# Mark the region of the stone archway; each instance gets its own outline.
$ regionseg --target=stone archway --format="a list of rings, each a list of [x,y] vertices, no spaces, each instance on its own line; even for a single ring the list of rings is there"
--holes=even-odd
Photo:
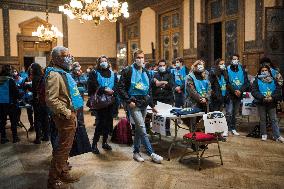
[[[32,36],[32,32],[36,30],[38,26],[47,24],[46,21],[38,17],[33,17],[35,18],[30,19],[19,24],[19,26],[21,33],[17,34],[18,53],[19,67],[21,68],[25,66],[24,63],[24,58],[27,57],[46,57],[47,63],[49,59],[49,53],[52,49],[54,47],[58,44],[56,40],[50,42],[46,42],[40,41],[38,37],[36,37]]]

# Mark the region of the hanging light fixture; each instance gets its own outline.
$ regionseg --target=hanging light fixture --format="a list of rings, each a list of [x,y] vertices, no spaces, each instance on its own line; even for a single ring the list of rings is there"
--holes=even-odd
[[[48,21],[49,16],[48,9],[48,4],[47,0],[46,1],[46,25],[40,25],[35,32],[32,32],[32,36],[37,36],[42,41],[51,41],[55,40],[59,37],[63,37],[63,35],[58,29],[58,28],[53,25],[49,24]]]
[[[71,0],[70,4],[66,4],[59,6],[59,11],[62,12],[67,15],[70,19],[75,19],[73,18],[79,19],[80,23],[84,23],[84,21],[89,21],[93,20],[95,24],[96,25],[100,24],[100,22],[106,19],[107,19],[111,22],[116,22],[118,18],[119,17],[123,15],[126,18],[130,17],[129,16],[128,7],[128,3],[126,2],[121,3],[116,0]]]

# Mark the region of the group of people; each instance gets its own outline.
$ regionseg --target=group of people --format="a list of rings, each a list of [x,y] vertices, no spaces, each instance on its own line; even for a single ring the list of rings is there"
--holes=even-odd
[[[283,80],[281,75],[269,58],[263,58],[258,72],[252,85],[250,85],[247,74],[236,53],[227,67],[223,59],[217,59],[212,69],[206,70],[206,63],[202,60],[195,61],[189,70],[186,66],[182,58],[176,58],[170,67],[164,58],[158,62],[155,69],[147,70],[147,64],[142,50],[136,50],[133,55],[133,63],[121,71],[119,75],[112,70],[107,56],[101,56],[92,70],[89,69],[87,74],[82,74],[80,63],[74,61],[67,48],[60,46],[53,49],[51,53],[51,63],[43,70],[36,62],[30,66],[30,73],[31,89],[26,90],[32,92],[32,103],[35,119],[34,123],[36,134],[35,143],[51,138],[53,145],[53,156],[49,173],[48,188],[64,188],[67,183],[79,181],[77,177],[72,176],[69,172],[71,168],[67,161],[69,157],[77,127],[84,127],[84,116],[83,112],[84,100],[84,93],[88,92],[89,100],[95,95],[107,95],[119,100],[123,104],[128,116],[132,118],[135,124],[134,129],[133,159],[139,162],[145,161],[140,152],[141,142],[144,146],[147,153],[155,163],[161,163],[163,158],[154,152],[146,131],[145,120],[148,104],[152,109],[153,113],[157,112],[155,105],[158,101],[178,107],[186,107],[197,108],[205,112],[226,110],[226,115],[229,131],[234,135],[239,135],[236,129],[236,119],[244,92],[250,91],[254,97],[259,111],[262,140],[267,140],[266,126],[268,117],[273,129],[273,136],[276,141],[284,142],[284,138],[280,136],[276,113],[276,106],[278,101],[282,100],[282,90]],[[17,123],[19,119],[13,112],[17,109],[18,102],[22,97],[17,84],[17,80],[13,75],[14,70],[10,66],[4,65],[0,74],[0,113],[1,143],[8,142],[5,130],[8,115],[10,119],[14,143],[20,140],[17,135]],[[98,143],[102,134],[102,149],[109,151],[113,149],[108,142],[108,136],[112,133],[115,102],[104,108],[93,110],[96,117],[95,129],[91,151],[95,154],[100,154]],[[54,140],[49,128],[52,124],[48,125],[51,121],[57,133]],[[167,124],[168,130],[170,123],[168,119]],[[226,138],[229,133],[223,133]]]

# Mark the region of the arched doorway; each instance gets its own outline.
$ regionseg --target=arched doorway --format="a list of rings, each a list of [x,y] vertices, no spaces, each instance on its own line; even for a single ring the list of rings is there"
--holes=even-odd
[[[49,59],[49,55],[52,48],[56,46],[57,42],[56,40],[54,41],[49,41],[47,42],[41,41],[36,37],[32,36],[32,32],[36,30],[38,26],[42,25],[46,25],[46,21],[37,17],[35,17],[31,19],[23,22],[19,24],[19,27],[21,31],[17,36],[18,52],[19,66],[22,70],[23,66],[26,70],[27,69],[31,63],[35,62],[40,63],[44,68],[47,64],[48,66]]]

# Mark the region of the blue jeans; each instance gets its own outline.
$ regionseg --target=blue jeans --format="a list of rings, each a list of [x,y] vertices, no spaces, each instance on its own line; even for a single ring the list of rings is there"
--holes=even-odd
[[[140,108],[136,107],[132,109],[130,108],[129,107],[129,111],[135,123],[135,128],[134,145],[134,149],[133,153],[139,153],[140,151],[140,147],[142,141],[143,146],[144,145],[148,155],[150,155],[154,152],[146,132],[145,122],[146,112],[146,108]]]
[[[229,131],[236,130],[236,115],[238,114],[241,101],[240,99],[230,99],[228,103],[226,105],[226,118],[228,126]]]
[[[261,135],[265,135],[267,134],[266,127],[266,115],[268,115],[270,119],[272,127],[273,135],[275,139],[279,138],[280,137],[280,133],[277,121],[276,112],[276,108],[270,108],[270,109],[265,106],[259,105],[257,106],[260,118],[260,127]]]

